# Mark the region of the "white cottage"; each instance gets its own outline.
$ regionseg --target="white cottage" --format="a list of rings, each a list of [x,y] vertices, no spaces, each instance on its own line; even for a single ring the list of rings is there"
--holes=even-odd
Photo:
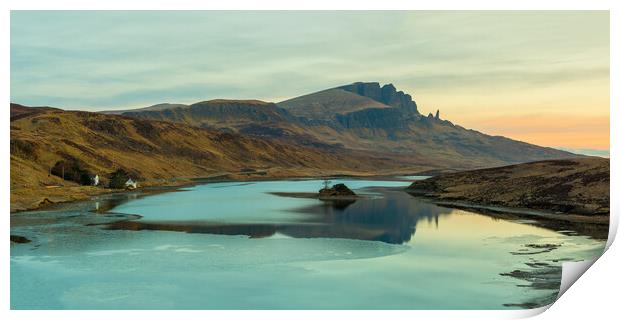
[[[137,182],[133,181],[130,177],[125,183],[125,188],[128,189],[136,189],[137,187]]]
[[[93,185],[96,186],[99,184],[100,180],[99,181],[99,176],[97,175],[95,175],[92,181],[93,181]]]

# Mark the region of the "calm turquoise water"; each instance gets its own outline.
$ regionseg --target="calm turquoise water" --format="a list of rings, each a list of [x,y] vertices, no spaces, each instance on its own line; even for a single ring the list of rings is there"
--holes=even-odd
[[[269,192],[312,192],[321,187],[321,180],[205,184],[174,192],[142,197],[119,195],[45,211],[12,215],[11,232],[32,239],[31,243],[11,246],[11,308],[16,309],[495,309],[533,307],[551,302],[558,287],[561,261],[589,259],[601,253],[605,243],[580,236],[570,236],[527,224],[495,219],[470,212],[439,207],[413,198],[400,190],[379,187],[404,187],[410,182],[392,181],[339,180],[366,197],[351,203],[328,203],[317,200],[276,196]],[[111,202],[116,205],[107,215],[91,212],[98,207],[109,206]],[[523,279],[509,275],[514,269],[537,275]]]

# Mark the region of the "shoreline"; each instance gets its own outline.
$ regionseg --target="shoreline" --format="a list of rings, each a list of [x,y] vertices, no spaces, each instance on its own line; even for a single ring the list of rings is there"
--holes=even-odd
[[[602,240],[608,240],[609,224],[610,215],[594,215],[590,216],[574,214],[558,213],[538,209],[518,208],[503,206],[494,206],[474,203],[460,200],[452,201],[441,200],[434,197],[407,192],[407,188],[394,187],[394,189],[407,194],[412,197],[424,200],[442,207],[460,209],[488,216],[506,220],[522,220],[518,223],[524,223],[538,226],[558,232],[568,231]],[[162,183],[149,185],[133,190],[116,190],[100,188],[100,192],[92,193],[80,198],[74,198],[64,201],[46,202],[37,207],[15,211],[11,211],[11,214],[32,211],[32,212],[85,201],[92,201],[96,196],[119,194],[129,194],[133,193],[144,196],[165,192],[175,192],[182,188],[209,183],[242,182],[257,182],[287,180],[320,180],[326,176],[238,177],[227,175],[217,175],[219,176],[170,180]],[[310,193],[270,192],[274,195],[284,197],[319,199],[318,194]],[[379,180],[384,180],[385,176],[377,175],[373,176],[335,175],[330,178],[341,178]],[[341,197],[322,199],[326,201],[353,201],[366,198],[360,195],[353,197]],[[392,176],[386,180],[395,181],[410,181],[406,179],[398,179],[398,176]]]
[[[507,220],[519,220],[523,223],[535,225],[558,232],[565,231],[569,231],[588,236],[600,240],[607,240],[609,232],[609,224],[610,216],[602,214],[589,216],[576,214],[558,213],[536,209],[520,208],[504,206],[494,206],[474,203],[460,200],[454,201],[439,200],[433,197],[409,193],[405,189],[403,191],[408,193],[413,197],[427,201],[439,206],[464,210],[496,218]],[[533,223],[526,221],[530,219]]]
[[[102,195],[124,193],[138,192],[151,189],[164,188],[179,188],[192,186],[207,183],[234,182],[257,182],[287,180],[318,180],[327,178],[334,179],[359,179],[389,181],[412,181],[408,179],[397,178],[403,176],[413,176],[418,175],[423,176],[418,172],[414,173],[398,173],[391,175],[382,174],[364,175],[344,174],[322,175],[260,175],[240,173],[225,173],[204,177],[194,177],[172,178],[149,183],[150,182],[143,183],[139,188],[134,190],[114,189],[92,186],[79,186],[77,185],[61,186],[54,188],[38,188],[37,191],[48,191],[48,193],[43,192],[34,197],[13,200],[17,196],[12,188],[10,194],[11,199],[10,210],[10,214],[48,209],[58,205],[90,200],[94,197]]]
[[[65,205],[85,201],[89,201],[98,196],[118,194],[143,193],[149,193],[158,188],[178,188],[191,185],[196,183],[188,182],[179,183],[173,182],[171,183],[157,184],[149,185],[132,190],[117,189],[113,189],[90,186],[64,186],[68,192],[42,195],[36,198],[38,200],[30,201],[31,205],[26,205],[20,204],[18,208],[14,208],[14,204],[11,200],[11,205],[10,214],[49,209],[59,205]],[[77,189],[82,192],[70,194],[68,189]],[[63,187],[53,188],[61,191]],[[15,196],[12,192],[11,197]]]

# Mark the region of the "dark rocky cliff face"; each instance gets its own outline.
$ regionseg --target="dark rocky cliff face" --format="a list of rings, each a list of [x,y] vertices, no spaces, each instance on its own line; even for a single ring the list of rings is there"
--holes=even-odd
[[[337,115],[336,118],[339,124],[348,129],[359,128],[370,128],[393,129],[408,129],[409,118],[405,116],[401,110],[395,108],[379,109],[375,109],[373,108],[349,113],[344,115]]]
[[[402,91],[397,91],[394,85],[388,84],[381,87],[379,83],[375,82],[357,82],[352,84],[339,87],[344,90],[355,93],[359,95],[367,97],[387,105],[400,108],[404,111],[416,114],[418,114],[417,106],[411,95],[407,94]]]

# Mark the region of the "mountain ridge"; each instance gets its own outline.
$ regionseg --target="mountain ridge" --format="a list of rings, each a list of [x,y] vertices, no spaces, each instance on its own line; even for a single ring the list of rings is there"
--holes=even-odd
[[[571,153],[546,147],[542,147],[501,136],[492,136],[456,125],[448,120],[439,118],[439,111],[424,117],[418,110],[418,106],[410,94],[397,90],[393,84],[382,85],[377,82],[357,82],[336,87],[300,96],[276,103],[264,102],[270,113],[247,100],[211,100],[190,105],[190,107],[159,111],[134,111],[121,114],[136,118],[169,121],[256,136],[293,141],[303,141],[308,145],[343,148],[381,153],[395,153],[425,155],[443,164],[451,158],[460,159],[469,168],[526,162],[576,156]],[[234,103],[240,104],[233,108]]]

